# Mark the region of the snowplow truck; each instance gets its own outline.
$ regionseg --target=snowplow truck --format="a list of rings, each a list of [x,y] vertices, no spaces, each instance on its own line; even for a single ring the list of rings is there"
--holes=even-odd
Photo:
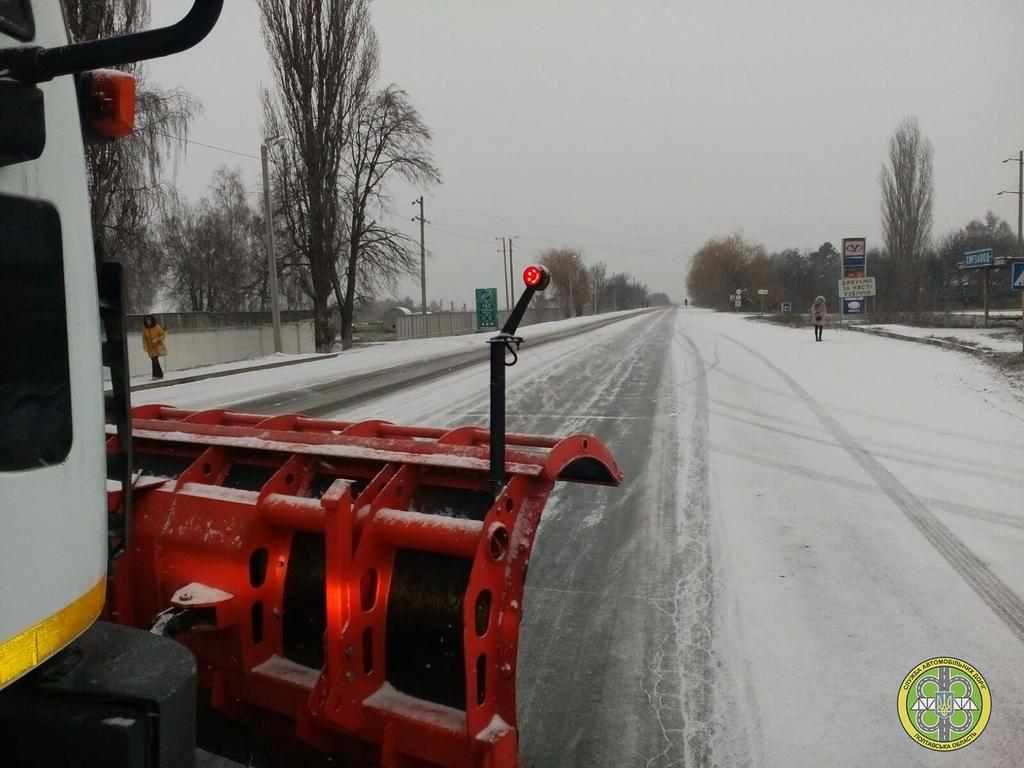
[[[525,269],[523,292],[504,327],[490,339],[490,424],[446,429],[215,410],[191,411],[156,404],[131,409],[121,266],[105,262],[94,245],[84,154],[87,143],[118,141],[134,132],[135,79],[117,67],[185,51],[205,39],[219,19],[224,0],[196,0],[188,15],[172,26],[117,38],[70,44],[58,2],[0,0],[0,315],[0,436],[0,727],[5,765],[194,766],[197,743],[242,728],[282,753],[320,756],[330,765],[514,767],[519,764],[515,682],[527,563],[549,493],[559,481],[617,485],[623,477],[608,449],[590,434],[555,437],[505,433],[505,375],[523,343],[516,331],[530,300],[550,279],[542,266]],[[104,367],[113,389],[104,396]]]

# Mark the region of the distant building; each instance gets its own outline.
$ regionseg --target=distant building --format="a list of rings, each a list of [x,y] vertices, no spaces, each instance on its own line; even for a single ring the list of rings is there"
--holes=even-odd
[[[389,331],[396,332],[398,319],[401,316],[410,316],[414,314],[411,310],[402,306],[395,306],[387,311],[384,315],[383,320],[385,329]]]

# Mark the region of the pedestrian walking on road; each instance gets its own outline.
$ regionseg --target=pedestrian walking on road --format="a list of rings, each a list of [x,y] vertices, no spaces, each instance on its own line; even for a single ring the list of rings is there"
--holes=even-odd
[[[154,379],[162,379],[164,375],[159,358],[167,355],[166,338],[166,333],[153,315],[147,315],[144,319],[143,346],[152,363],[152,375]]]
[[[827,320],[827,308],[825,298],[819,295],[814,301],[811,308],[810,313],[815,330],[815,338],[817,342],[822,341],[823,326]]]

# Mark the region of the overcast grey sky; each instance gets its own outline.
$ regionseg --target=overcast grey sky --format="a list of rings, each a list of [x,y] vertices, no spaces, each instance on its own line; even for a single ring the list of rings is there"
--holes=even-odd
[[[474,287],[503,286],[495,236],[516,235],[516,266],[548,246],[579,246],[587,259],[634,273],[651,287],[681,299],[688,257],[709,237],[739,231],[773,249],[814,247],[861,233],[879,245],[879,172],[889,136],[906,115],[916,115],[935,148],[935,233],[940,235],[991,209],[1015,225],[1016,199],[995,192],[1016,186],[1016,167],[999,163],[1024,144],[1024,4],[1019,0],[638,0],[612,3],[596,0],[375,0],[373,14],[382,49],[381,84],[395,82],[409,92],[434,134],[434,152],[445,182],[427,191],[428,297],[470,303]],[[148,75],[162,86],[184,86],[202,101],[205,110],[192,129],[192,138],[257,156],[261,138],[260,87],[272,84],[255,0],[228,0],[220,26],[197,51],[149,65]],[[255,199],[259,182],[259,162],[192,145],[178,170],[178,183],[192,199],[201,196],[216,166],[240,167]],[[394,188],[394,219],[412,235],[414,189]],[[166,24],[182,14],[192,0],[154,0],[154,22]],[[419,296],[416,282],[406,281],[399,291]]]

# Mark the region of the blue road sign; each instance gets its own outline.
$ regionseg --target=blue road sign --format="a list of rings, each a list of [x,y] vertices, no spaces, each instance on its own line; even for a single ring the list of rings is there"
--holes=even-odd
[[[1012,262],[1011,283],[1011,289],[1018,291],[1024,291],[1024,261]]]
[[[850,315],[863,314],[864,310],[865,300],[862,298],[843,298],[843,304],[844,306],[843,311],[845,315]]]
[[[965,252],[959,265],[960,269],[969,269],[988,268],[993,266],[994,261],[993,250],[990,248]]]

